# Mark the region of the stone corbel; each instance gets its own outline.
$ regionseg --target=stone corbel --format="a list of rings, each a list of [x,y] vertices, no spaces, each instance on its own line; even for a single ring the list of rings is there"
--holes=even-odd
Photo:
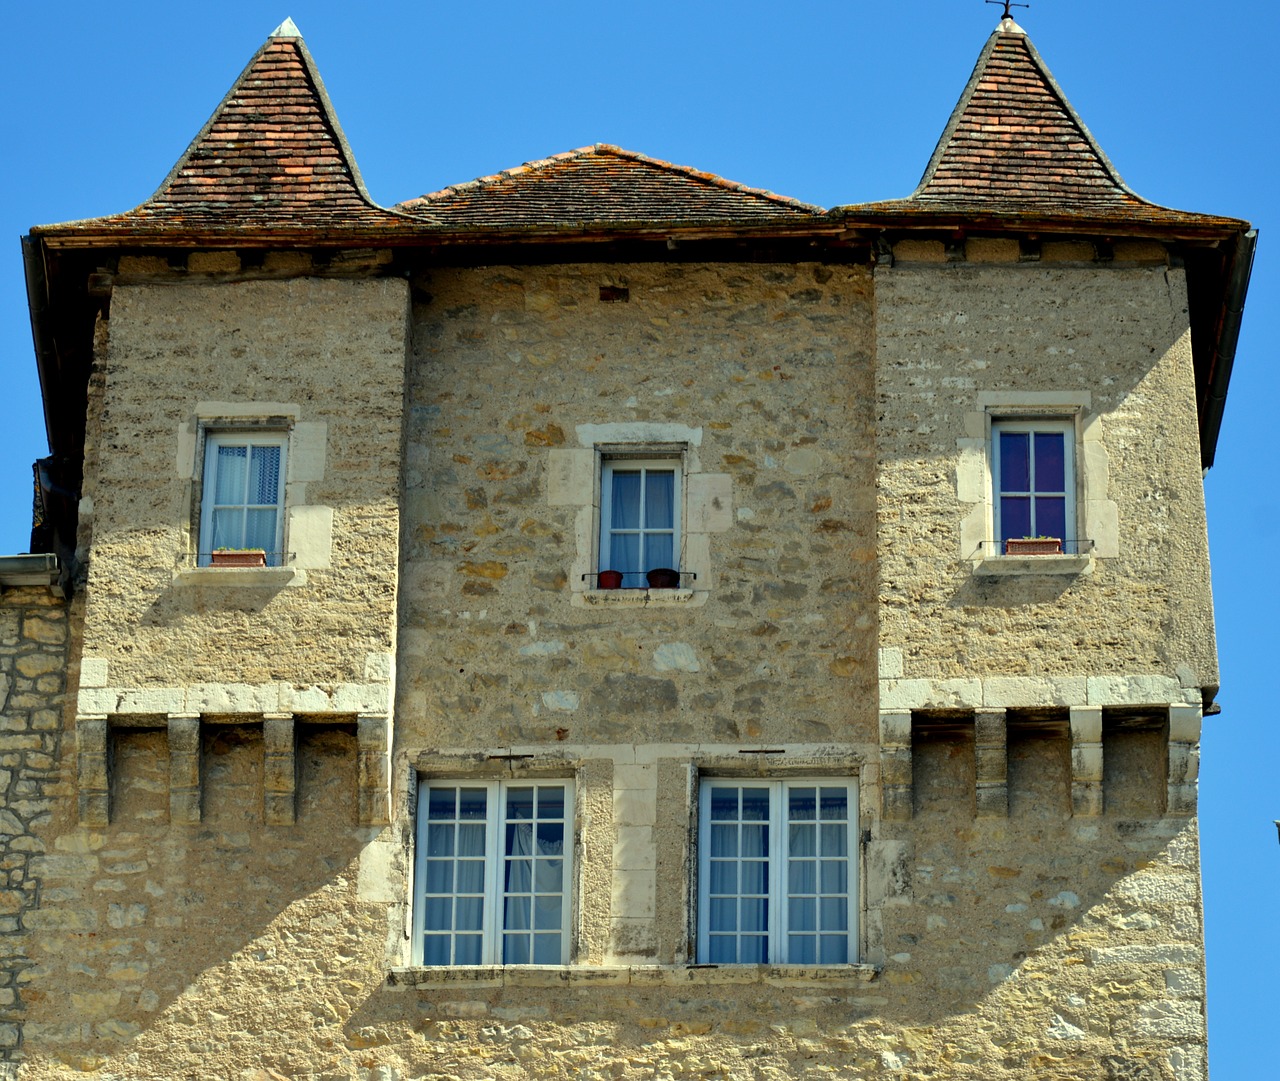
[[[1103,814],[1103,768],[1102,713],[1101,707],[1073,707],[1069,710],[1071,742],[1072,779],[1071,783],[1072,813],[1077,816],[1095,816]]]
[[[913,813],[912,716],[910,710],[880,711],[880,750],[881,814],[885,821],[910,821]]]
[[[1195,815],[1197,805],[1197,788],[1202,709],[1199,705],[1176,705],[1169,706],[1169,735],[1167,791],[1167,814],[1183,816]]]
[[[269,825],[285,826],[294,824],[296,820],[297,764],[295,720],[291,713],[263,715],[264,765],[264,820]]]
[[[109,821],[109,769],[108,754],[109,744],[108,719],[106,715],[78,715],[76,722],[78,799],[79,820],[82,825],[94,827],[106,826]]]
[[[361,826],[381,826],[390,822],[390,742],[391,726],[390,717],[385,714],[359,714],[357,720],[358,798],[358,821]]]
[[[978,711],[975,715],[976,817],[1008,817],[1008,762],[1006,712],[1002,709]]]

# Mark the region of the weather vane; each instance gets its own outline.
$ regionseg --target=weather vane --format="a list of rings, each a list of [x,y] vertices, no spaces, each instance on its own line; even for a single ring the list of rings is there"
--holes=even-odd
[[[1004,9],[1002,18],[1008,19],[1012,17],[1010,11],[1010,7],[1030,8],[1030,3],[1014,3],[1009,0],[984,0],[989,4],[1002,4]]]

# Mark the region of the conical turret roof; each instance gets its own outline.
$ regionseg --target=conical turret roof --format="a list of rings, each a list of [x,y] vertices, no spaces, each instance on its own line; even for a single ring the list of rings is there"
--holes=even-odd
[[[153,196],[133,210],[112,216],[45,227],[36,232],[127,233],[141,238],[270,231],[274,234],[413,229],[422,224],[376,205],[369,196],[313,60],[292,20],[287,20],[268,37]]]

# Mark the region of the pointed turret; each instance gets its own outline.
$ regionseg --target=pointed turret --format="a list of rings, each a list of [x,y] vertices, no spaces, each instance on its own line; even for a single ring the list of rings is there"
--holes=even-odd
[[[294,22],[287,18],[259,49],[154,195],[135,209],[122,214],[75,223],[78,233],[130,233],[141,238],[269,231],[274,234],[411,229],[422,224],[377,206],[368,194],[318,72]],[[49,231],[66,230],[65,226],[45,227]]]

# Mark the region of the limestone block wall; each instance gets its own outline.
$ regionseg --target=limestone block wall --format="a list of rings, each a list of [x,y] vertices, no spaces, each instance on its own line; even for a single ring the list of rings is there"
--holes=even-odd
[[[874,738],[874,533],[870,278],[864,267],[643,264],[441,270],[415,282],[414,355],[408,392],[398,735],[403,747],[486,749],[517,744],[652,742],[810,743]],[[698,570],[677,599],[587,596],[595,563],[600,453],[627,447],[677,447],[685,470],[683,568]]]
[[[82,545],[88,560],[84,646],[93,674],[82,713],[93,714],[296,712],[371,708],[365,698],[380,692],[384,711],[395,628],[401,406],[407,334],[407,286],[398,279],[248,281],[195,273],[169,276],[162,260],[125,259],[112,295],[109,328],[101,341],[91,402],[82,517]],[[259,573],[196,567],[201,451],[206,434],[247,426],[280,431],[288,438],[285,554],[282,566]]]
[[[32,938],[43,925],[42,903],[51,899],[43,877],[49,842],[47,827],[55,806],[68,803],[74,782],[66,763],[64,731],[69,652],[68,605],[45,588],[0,588],[0,1077],[8,1078],[26,1053],[24,1023],[28,1006],[45,992],[31,987],[40,972],[31,950]]]
[[[1042,261],[1017,263],[1017,252],[972,250],[970,263],[946,264],[939,246],[902,247],[896,266],[876,270],[877,400],[883,419],[877,433],[881,645],[889,650],[886,680],[954,681],[937,705],[1102,705],[1119,702],[1199,701],[1198,688],[1217,689],[1217,673],[1184,275],[1154,248],[1116,253],[1115,262],[1063,265],[1057,257],[1091,258],[1092,247],[1046,245]],[[991,544],[987,417],[1044,413],[1070,415],[1077,425],[1081,533],[1089,566],[1065,573],[979,574],[980,543]],[[1035,687],[975,688],[974,681],[1012,678],[1039,681]],[[898,704],[911,709],[923,703],[910,685]],[[1084,677],[1121,677],[1119,683],[1084,684]],[[974,255],[1010,260],[1001,265],[982,265]],[[1131,677],[1155,677],[1150,685],[1123,683]]]

